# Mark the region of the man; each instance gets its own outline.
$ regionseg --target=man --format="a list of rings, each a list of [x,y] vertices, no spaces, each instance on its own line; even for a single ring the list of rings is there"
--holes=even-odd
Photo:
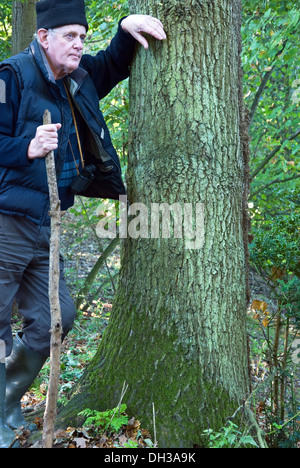
[[[5,344],[6,365],[0,355],[0,448],[9,447],[14,439],[13,430],[25,424],[22,414],[20,400],[35,379],[50,352],[50,316],[48,290],[50,219],[48,214],[49,208],[49,197],[44,157],[49,151],[54,150],[59,191],[62,210],[68,209],[74,203],[74,193],[109,198],[116,198],[125,191],[121,176],[119,160],[110,139],[109,133],[99,108],[99,101],[119,82],[129,76],[129,68],[137,40],[147,49],[148,45],[144,32],[159,40],[167,38],[161,22],[155,18],[143,15],[131,15],[120,20],[118,31],[108,48],[95,56],[83,55],[83,47],[88,29],[83,0],[45,0],[37,3],[37,37],[25,51],[5,61],[0,64],[0,83],[5,83],[5,95],[0,104],[0,343]],[[64,338],[74,322],[75,312],[63,275],[63,263],[61,259],[60,296]],[[15,297],[25,324],[13,342],[10,324],[12,303]],[[42,119],[45,108],[51,112],[53,124],[43,125]]]

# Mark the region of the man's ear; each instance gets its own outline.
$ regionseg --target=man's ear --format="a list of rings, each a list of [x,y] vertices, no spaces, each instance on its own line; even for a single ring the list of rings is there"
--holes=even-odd
[[[48,38],[49,32],[47,29],[39,29],[37,32],[39,38],[40,44],[41,44],[43,48],[47,50],[49,46],[49,42]]]

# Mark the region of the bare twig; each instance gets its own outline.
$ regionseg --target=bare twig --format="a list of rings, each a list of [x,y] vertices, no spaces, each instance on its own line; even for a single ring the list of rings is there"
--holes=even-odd
[[[128,388],[128,384],[126,384],[126,381],[124,381],[119,402],[116,408],[115,409],[110,421],[109,426],[113,420],[115,415],[118,410],[119,412],[119,417],[120,415],[120,410],[123,399],[126,393]]]
[[[44,419],[43,438],[43,448],[52,448],[53,444],[54,429],[57,406],[58,390],[60,374],[61,341],[62,331],[62,327],[61,312],[59,296],[60,263],[59,261],[61,214],[60,203],[58,191],[54,155],[53,150],[45,157],[49,190],[50,204],[51,230],[50,249],[49,272],[49,297],[51,317],[51,326],[50,375]],[[51,123],[51,116],[50,112],[46,110],[43,119],[44,125]]]
[[[153,407],[153,419],[154,435],[154,443],[153,447],[156,448],[158,446],[156,430],[156,419],[155,406],[153,401],[152,405]]]
[[[268,446],[265,439],[265,435],[261,428],[259,426],[257,422],[254,414],[249,407],[248,404],[245,404],[244,411],[248,419],[252,426],[256,431],[259,447],[263,449],[268,449]]]

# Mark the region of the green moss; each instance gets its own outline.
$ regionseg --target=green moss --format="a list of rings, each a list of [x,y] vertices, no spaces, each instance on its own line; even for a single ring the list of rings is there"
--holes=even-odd
[[[226,418],[234,413],[238,403],[231,400],[228,394],[217,384],[205,378],[205,372],[197,360],[186,360],[187,346],[179,345],[179,338],[175,331],[167,334],[158,329],[152,337],[145,349],[142,344],[145,340],[145,328],[141,327],[139,335],[133,337],[122,327],[116,330],[115,323],[106,333],[102,343],[86,374],[80,383],[65,416],[62,412],[60,422],[69,425],[74,422],[78,423],[77,414],[87,407],[103,411],[114,407],[118,404],[124,381],[129,385],[123,401],[127,406],[127,413],[141,420],[143,428],[153,429],[153,402],[156,410],[155,420],[157,431],[157,436],[160,447],[191,447],[195,444],[200,445],[204,444],[201,434],[209,427],[217,430],[225,424]],[[119,331],[118,341],[114,335]]]

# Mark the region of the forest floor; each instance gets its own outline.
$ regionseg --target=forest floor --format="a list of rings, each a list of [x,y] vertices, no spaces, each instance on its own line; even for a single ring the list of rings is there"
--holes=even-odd
[[[73,328],[63,343],[61,366],[61,376],[59,396],[59,405],[68,402],[68,394],[94,355],[107,325],[112,308],[113,299],[117,284],[117,277],[120,265],[120,251],[118,246],[100,270],[87,298],[85,306],[79,311]],[[62,238],[62,251],[65,261],[65,274],[74,302],[83,285],[88,272],[92,269],[99,256],[99,251],[103,251],[108,242],[99,240],[95,234],[94,227],[78,220],[78,211],[66,213],[63,221]],[[57,431],[54,444],[54,448],[89,448],[148,447],[154,444],[152,436],[133,415],[128,415],[127,422],[117,431],[108,430],[97,432],[94,427],[82,428],[69,428],[65,431]],[[252,389],[259,389],[254,391],[254,403],[257,420],[261,429],[266,430],[269,423],[268,408],[272,404],[268,379],[270,375],[270,366],[268,361],[266,345],[266,331],[262,323],[249,307],[248,314],[248,327]],[[35,414],[35,422],[41,431],[49,373],[49,359],[30,390],[24,397],[22,403],[25,415],[30,421]],[[271,314],[276,310],[277,304],[271,297],[271,293],[267,285],[255,272],[250,271],[251,301],[265,301]],[[286,401],[289,414],[300,402],[300,372],[299,365],[289,369],[293,374],[291,382],[287,387]],[[35,447],[28,431],[20,429],[17,433],[17,438],[22,448]],[[16,331],[20,326],[20,318],[16,315],[13,327]],[[294,445],[300,442],[296,440]]]

